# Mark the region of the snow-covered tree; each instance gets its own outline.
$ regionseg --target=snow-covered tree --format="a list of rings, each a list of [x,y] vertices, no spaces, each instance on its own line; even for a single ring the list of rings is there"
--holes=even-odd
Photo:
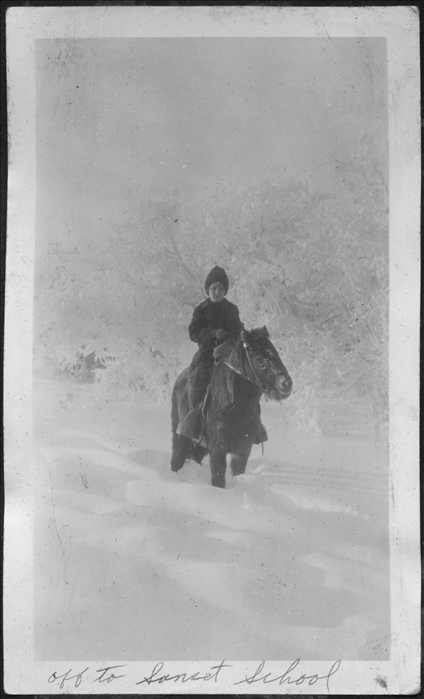
[[[312,193],[306,183],[282,178],[257,183],[245,189],[218,191],[201,201],[184,205],[174,193],[163,193],[133,208],[120,225],[110,222],[102,228],[61,234],[47,246],[36,268],[36,367],[44,371],[48,365],[56,371],[87,371],[87,357],[105,391],[127,397],[145,389],[157,397],[168,398],[175,375],[189,360],[195,348],[188,338],[187,329],[194,306],[202,300],[204,276],[215,263],[225,267],[231,280],[230,296],[240,307],[241,317],[247,327],[266,324],[296,384],[292,404],[300,423],[305,425],[324,396],[356,393],[369,394],[381,420],[387,409],[388,217],[386,173],[388,157],[382,148],[365,135],[359,140],[355,152],[336,164],[341,182],[336,192]]]

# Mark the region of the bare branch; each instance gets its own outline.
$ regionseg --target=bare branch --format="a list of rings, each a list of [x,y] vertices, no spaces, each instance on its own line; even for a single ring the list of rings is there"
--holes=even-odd
[[[345,315],[347,311],[353,310],[355,307],[353,306],[346,309],[337,313],[335,313],[331,315],[325,320],[320,324],[321,326],[333,318],[341,315]]]
[[[264,285],[262,283],[262,288],[269,294],[276,304],[280,314],[283,319],[284,317],[281,308],[278,301],[277,300],[270,290]]]
[[[177,247],[173,236],[172,231],[169,231],[170,236],[174,250],[181,264],[188,274],[196,283],[197,284],[199,284],[203,292],[203,287],[198,280],[187,266],[184,261]]]

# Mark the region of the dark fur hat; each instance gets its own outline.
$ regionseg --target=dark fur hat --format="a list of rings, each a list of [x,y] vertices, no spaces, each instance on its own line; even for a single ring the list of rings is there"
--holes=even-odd
[[[215,282],[221,282],[225,289],[225,294],[227,294],[229,286],[229,280],[227,275],[224,269],[216,265],[208,274],[205,283],[205,289],[208,294],[208,290],[211,284]]]

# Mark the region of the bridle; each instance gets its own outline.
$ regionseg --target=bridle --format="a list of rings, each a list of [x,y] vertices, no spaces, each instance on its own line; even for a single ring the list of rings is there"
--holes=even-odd
[[[270,389],[262,381],[254,367],[249,355],[248,346],[247,342],[242,342],[248,362],[249,366],[254,378],[252,378],[242,372],[224,359],[219,360],[225,364],[232,370],[244,378],[257,386],[264,394]]]
[[[245,350],[246,356],[251,370],[255,378],[256,379],[252,382],[256,384],[257,384],[263,393],[266,393],[269,389],[269,387],[265,385],[264,384],[261,380],[258,374],[253,365],[248,351],[248,347],[247,343],[243,342],[243,346]],[[245,377],[247,378],[252,381],[249,377]]]

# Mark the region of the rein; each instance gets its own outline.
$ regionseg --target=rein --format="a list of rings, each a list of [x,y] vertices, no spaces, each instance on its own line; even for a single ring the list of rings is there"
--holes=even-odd
[[[254,377],[253,379],[248,376],[244,374],[233,366],[229,362],[224,359],[219,360],[221,361],[238,374],[252,383],[258,386],[263,393],[265,393],[268,391],[268,387],[262,382],[258,374],[253,365],[249,355],[248,348],[247,344],[243,343],[243,347],[248,361],[249,366],[252,372]]]

